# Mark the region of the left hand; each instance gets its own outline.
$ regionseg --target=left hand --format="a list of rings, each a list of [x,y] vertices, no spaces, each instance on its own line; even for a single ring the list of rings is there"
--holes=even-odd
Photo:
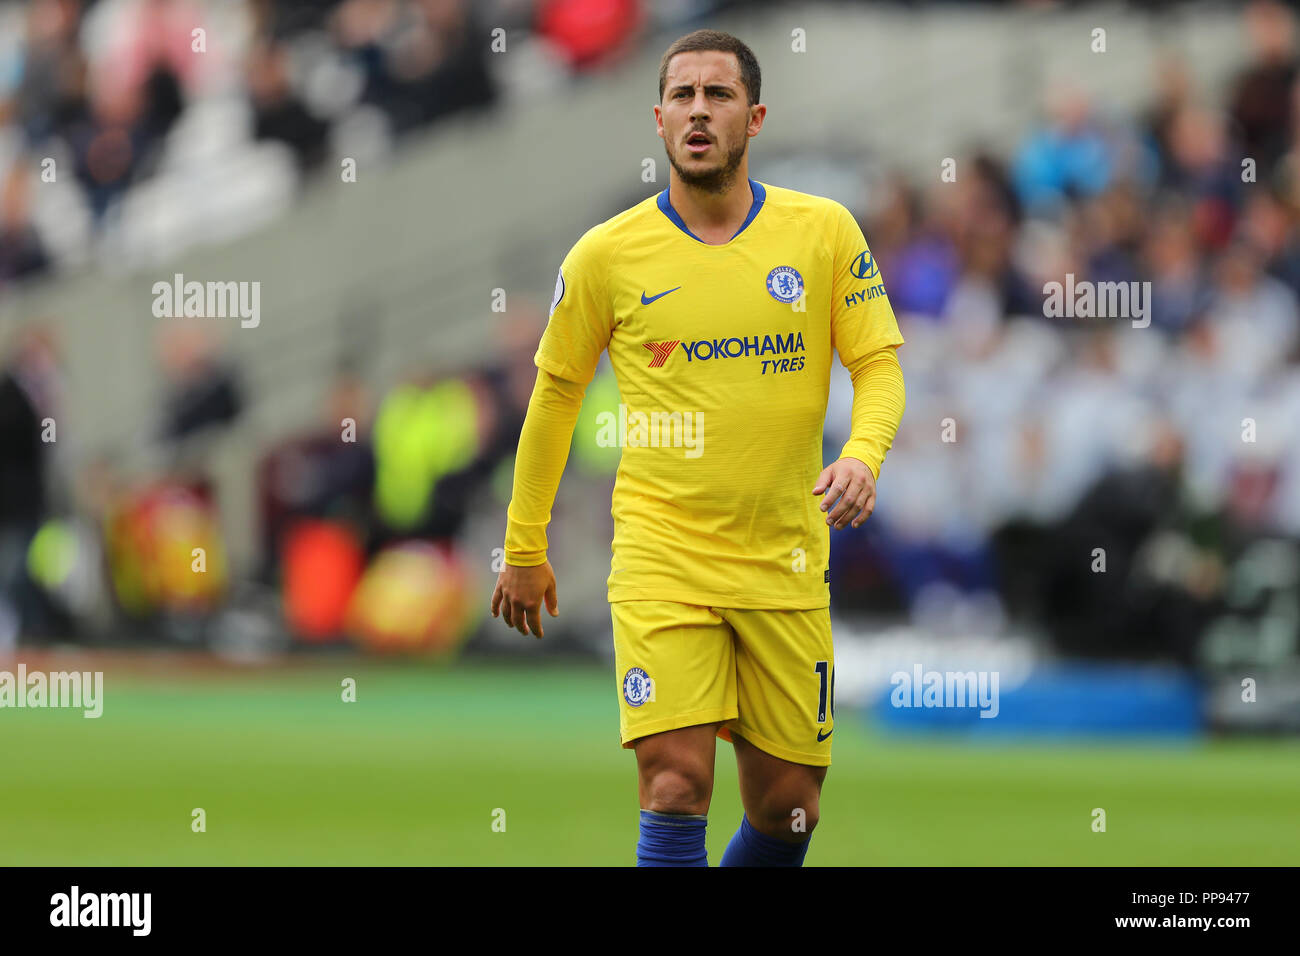
[[[830,509],[826,523],[839,530],[851,524],[856,529],[873,513],[876,498],[875,480],[869,467],[858,459],[846,457],[834,462],[823,470],[812,493],[816,495],[826,493],[820,508],[824,511]]]

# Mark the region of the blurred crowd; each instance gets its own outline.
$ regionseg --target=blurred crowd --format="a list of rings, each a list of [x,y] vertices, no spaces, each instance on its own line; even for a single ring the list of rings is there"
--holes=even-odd
[[[318,423],[250,453],[240,448],[236,467],[252,471],[258,538],[255,565],[233,575],[214,474],[230,446],[220,443],[247,411],[246,385],[216,339],[199,325],[160,325],[155,355],[165,374],[154,417],[131,448],[70,463],[67,442],[56,442],[63,377],[58,336],[48,322],[29,323],[11,343],[0,375],[0,589],[0,653],[20,641],[211,643],[226,639],[239,618],[257,617],[265,652],[287,639],[325,644],[357,639],[372,649],[450,650],[467,638],[482,615],[482,596],[474,590],[461,539],[475,508],[505,509],[514,455],[536,372],[531,359],[546,316],[540,309],[520,306],[502,328],[497,352],[480,367],[437,378],[418,367],[375,396],[356,369],[345,363],[327,388]],[[145,473],[124,458],[151,447],[163,453]]]
[[[335,177],[342,157],[382,157],[410,137],[456,114],[473,114],[615,62],[645,28],[682,21],[732,4],[733,0],[688,0],[661,8],[636,0],[239,0],[227,4],[192,0],[31,0],[0,3],[0,293],[14,283],[91,260],[170,256],[191,243],[228,240],[289,209],[303,180],[331,165]],[[33,190],[36,183],[65,183],[72,188]],[[187,216],[159,215],[181,207]],[[508,45],[512,57],[492,57]]]
[[[1007,155],[977,154],[959,160],[957,182],[921,187],[902,174],[890,180],[861,218],[908,342],[901,354],[909,394],[903,427],[884,467],[879,508],[867,538],[835,535],[842,601],[869,607],[883,602],[957,627],[994,626],[1005,615],[1046,623],[1060,646],[1072,652],[1194,659],[1206,628],[1219,617],[1261,617],[1300,595],[1294,564],[1300,523],[1300,80],[1295,15],[1284,5],[1256,2],[1244,11],[1252,55],[1227,89],[1195,90],[1190,63],[1170,55],[1153,81],[1150,107],[1139,116],[1111,116],[1067,84],[1047,91],[1044,115]],[[1049,318],[1045,283],[1149,282],[1143,315]],[[1258,548],[1275,538],[1290,557],[1258,583]],[[831,428],[846,421],[851,394],[840,392],[832,402]],[[847,436],[833,431],[828,450]]]

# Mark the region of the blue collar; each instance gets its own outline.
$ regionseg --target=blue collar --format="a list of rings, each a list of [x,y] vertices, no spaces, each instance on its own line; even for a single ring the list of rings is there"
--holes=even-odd
[[[669,191],[666,187],[659,195],[657,201],[658,207],[671,222],[684,233],[697,241],[710,246],[691,232],[675,209],[671,205],[669,199]],[[751,224],[765,202],[765,189],[761,183],[749,179],[753,200],[750,210],[741,226],[728,242],[732,241]]]

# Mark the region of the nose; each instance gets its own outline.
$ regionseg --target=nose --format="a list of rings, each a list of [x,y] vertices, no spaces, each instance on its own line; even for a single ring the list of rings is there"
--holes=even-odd
[[[703,90],[699,90],[693,102],[690,117],[693,121],[697,119],[706,119],[710,116],[708,105],[708,101]]]

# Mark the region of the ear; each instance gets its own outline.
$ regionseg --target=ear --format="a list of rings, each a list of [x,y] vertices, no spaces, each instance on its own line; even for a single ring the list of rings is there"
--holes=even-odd
[[[762,104],[757,104],[751,108],[750,120],[747,129],[747,133],[750,137],[757,135],[762,128],[766,113],[766,106]]]
[[[655,105],[653,108],[654,115],[656,120],[656,132],[660,139],[664,138],[664,129],[661,109],[659,105]]]

